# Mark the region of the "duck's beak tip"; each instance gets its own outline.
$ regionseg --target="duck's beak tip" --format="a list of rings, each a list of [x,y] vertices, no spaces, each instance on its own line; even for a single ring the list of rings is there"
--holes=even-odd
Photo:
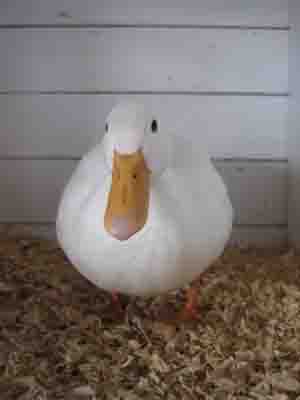
[[[129,218],[125,217],[113,217],[110,223],[110,226],[105,228],[111,236],[120,241],[126,241],[129,239],[139,231],[139,227],[134,225]]]

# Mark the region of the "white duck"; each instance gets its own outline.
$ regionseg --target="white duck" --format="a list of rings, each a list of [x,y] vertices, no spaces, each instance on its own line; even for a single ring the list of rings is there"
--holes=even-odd
[[[146,113],[142,106],[133,102],[122,102],[112,110],[105,124],[105,135],[101,143],[96,145],[80,162],[65,189],[59,207],[57,221],[57,233],[58,239],[67,256],[77,269],[89,280],[105,290],[141,296],[157,295],[182,286],[193,281],[222,253],[231,233],[233,212],[225,185],[210,160],[208,154],[191,141],[186,140],[183,134],[168,135],[160,131],[158,122]],[[195,294],[191,289],[184,313],[191,316],[196,303]]]

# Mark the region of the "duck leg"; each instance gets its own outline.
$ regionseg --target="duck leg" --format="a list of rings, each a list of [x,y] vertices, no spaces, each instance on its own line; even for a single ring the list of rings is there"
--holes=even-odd
[[[119,295],[117,291],[113,290],[111,293],[112,305],[115,311],[118,316],[123,316],[124,314],[124,310],[121,303]]]
[[[179,319],[177,320],[186,321],[194,320],[198,319],[198,292],[197,287],[192,284],[186,293],[186,302],[183,308],[179,313],[177,317]]]

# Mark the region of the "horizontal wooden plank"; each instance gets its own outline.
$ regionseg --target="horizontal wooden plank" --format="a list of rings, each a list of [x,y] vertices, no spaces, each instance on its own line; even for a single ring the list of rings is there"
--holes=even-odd
[[[54,161],[10,160],[0,160],[0,185],[1,189],[0,216],[0,222],[18,222],[22,221],[31,222],[37,222],[50,221],[54,220],[59,199],[62,190],[71,175],[72,171],[77,162],[58,160]]]
[[[54,223],[0,223],[0,240],[10,238],[43,238],[51,240],[56,240],[56,231]]]
[[[183,135],[193,137],[196,144],[207,143],[211,155],[216,158],[232,158],[281,159],[286,157],[286,121],[288,102],[285,97],[207,96],[138,95],[130,97],[143,103],[158,118],[161,135],[167,132],[181,131]],[[106,116],[116,102],[128,96],[106,95],[1,95],[0,100],[0,157],[80,157],[102,135]]]
[[[0,160],[0,183],[1,191],[0,214],[0,222],[50,222],[54,220],[61,191],[69,178],[75,166],[75,162],[70,160]],[[287,186],[286,171],[286,163],[269,163],[217,162],[217,166],[227,185],[235,210],[237,224],[259,225],[286,224],[287,220],[286,203]]]
[[[287,248],[288,241],[287,228],[286,226],[258,226],[253,227],[249,226],[235,226],[233,230],[232,235],[230,242],[231,245],[234,246],[246,248],[249,247],[265,248],[278,249]],[[52,239],[56,236],[52,234]]]
[[[154,0],[150,2],[146,0],[87,0],[83,1],[77,0],[41,0],[8,0],[0,3],[0,24],[130,24],[190,24],[219,25],[286,26],[288,22],[288,7],[287,0],[253,0],[246,2],[239,0],[228,0],[222,3],[218,0],[187,0],[183,2],[179,0]]]
[[[0,91],[96,91],[165,91],[176,92],[180,91],[203,92],[212,91],[286,93],[288,89],[288,31],[278,31],[222,29],[140,29],[136,28],[96,29],[57,29],[33,29],[1,30],[0,39],[0,52],[2,59],[0,74]]]
[[[235,223],[242,225],[249,225],[253,224],[257,225],[264,224],[272,224],[281,225],[287,223],[287,185],[288,181],[287,174],[287,163],[263,163],[240,161],[238,162],[217,162],[217,167],[227,186],[235,209]]]
[[[249,247],[272,248],[276,249],[285,248],[287,244],[287,227],[283,226],[279,227],[273,226],[265,226],[234,226],[230,243],[230,245],[244,248]],[[0,224],[0,238],[44,238],[50,240],[56,241],[56,237],[55,224],[51,223],[47,224],[32,224],[12,223]]]

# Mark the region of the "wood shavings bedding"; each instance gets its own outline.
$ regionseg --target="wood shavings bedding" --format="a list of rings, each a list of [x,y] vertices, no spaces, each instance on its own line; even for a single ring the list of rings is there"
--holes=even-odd
[[[229,248],[199,281],[199,322],[177,325],[169,323],[161,316],[180,308],[183,302],[183,291],[178,291],[163,297],[152,299],[123,299],[126,305],[125,318],[121,319],[114,313],[110,296],[87,281],[70,265],[55,243],[44,240],[4,239],[0,241],[0,387],[1,399],[35,400],[54,399],[124,399],[128,400],[147,399],[200,399],[213,400],[230,399],[277,400],[300,399],[300,258],[291,251],[269,251]]]

